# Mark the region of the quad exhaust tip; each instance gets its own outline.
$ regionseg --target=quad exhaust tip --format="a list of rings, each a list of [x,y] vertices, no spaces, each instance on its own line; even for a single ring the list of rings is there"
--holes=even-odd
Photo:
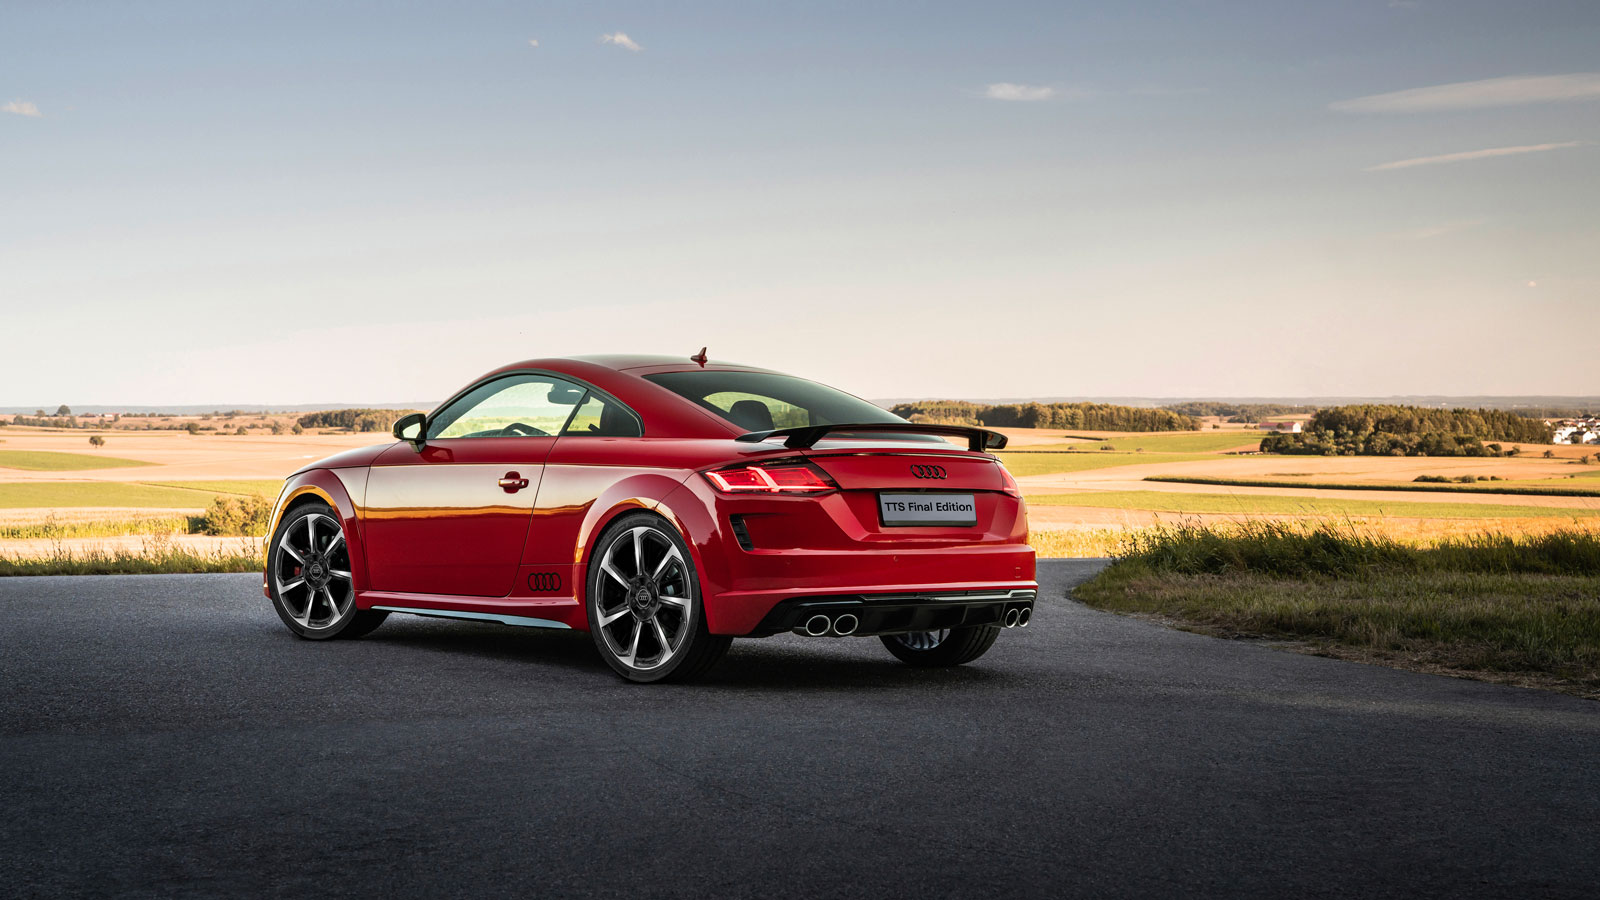
[[[818,614],[808,618],[804,626],[804,633],[809,636],[818,637],[827,634],[832,627],[832,622],[827,615]]]
[[[1031,619],[1032,607],[1025,607],[1020,610],[1017,623],[1019,627],[1027,627]]]
[[[859,620],[855,615],[846,613],[839,616],[833,621],[833,633],[838,636],[848,636],[854,633],[857,629],[859,625]]]
[[[1020,615],[1018,609],[1012,608],[1005,611],[1003,622],[1005,627],[1010,628],[1015,627],[1019,624]]]

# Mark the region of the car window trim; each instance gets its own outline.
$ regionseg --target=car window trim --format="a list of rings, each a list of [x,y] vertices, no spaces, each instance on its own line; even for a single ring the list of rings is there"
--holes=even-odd
[[[632,416],[638,426],[639,437],[644,437],[645,431],[642,418],[631,407],[608,392],[598,388],[584,380],[568,374],[546,369],[517,369],[496,373],[475,382],[460,390],[426,414],[422,435],[426,438],[438,414],[468,394],[489,383],[511,377],[522,375],[542,375],[568,382],[585,390],[585,394],[569,413],[561,428],[552,438],[582,436],[563,434],[591,392],[615,404]],[[463,438],[427,438],[429,440],[457,440]],[[500,438],[471,438],[471,440],[492,440]]]
[[[586,392],[556,437],[617,437],[609,436],[588,435],[577,433],[567,433],[577,413],[588,401],[592,394],[605,402],[611,403],[628,414],[634,421],[638,434],[627,437],[635,438],[644,436],[644,430],[642,420],[631,408],[617,400],[611,395],[585,384]]]

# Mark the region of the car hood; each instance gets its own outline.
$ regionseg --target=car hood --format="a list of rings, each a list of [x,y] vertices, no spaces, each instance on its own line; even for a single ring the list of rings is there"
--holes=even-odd
[[[350,468],[370,465],[385,451],[396,444],[389,443],[343,451],[301,467],[295,474],[315,469]]]

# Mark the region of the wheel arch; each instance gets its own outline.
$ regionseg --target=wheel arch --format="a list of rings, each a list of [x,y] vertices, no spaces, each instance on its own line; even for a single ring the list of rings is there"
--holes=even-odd
[[[332,508],[339,517],[350,556],[351,570],[357,596],[357,606],[361,607],[361,594],[370,582],[367,576],[365,550],[361,537],[359,508],[351,496],[346,481],[359,472],[359,484],[364,485],[366,471],[364,467],[358,470],[314,469],[295,474],[287,481],[271,514],[263,547],[263,593],[269,596],[266,567],[270,564],[271,544],[284,518],[300,507],[319,501]]]
[[[575,574],[581,576],[574,579],[574,594],[580,604],[586,607],[590,564],[601,540],[618,520],[633,513],[650,513],[675,530],[688,549],[697,574],[702,571],[702,560],[691,532],[686,529],[684,520],[665,502],[682,484],[681,480],[655,475],[630,485],[631,479],[619,482],[609,502],[594,504],[580,532]]]

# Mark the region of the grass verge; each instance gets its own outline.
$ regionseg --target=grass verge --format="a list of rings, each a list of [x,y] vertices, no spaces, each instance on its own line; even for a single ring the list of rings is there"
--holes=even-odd
[[[170,516],[152,516],[139,518],[64,521],[53,518],[44,521],[0,526],[0,540],[47,540],[77,538],[116,537],[132,535],[181,534],[192,533],[196,521],[204,517]]]
[[[1600,691],[1600,535],[1575,530],[1532,536],[1484,535],[1447,539],[1430,548],[1413,547],[1350,525],[1248,522],[1221,529],[1195,525],[1169,526],[1130,533],[1114,564],[1073,593],[1079,600],[1101,609],[1154,616],[1183,628],[1217,636],[1288,640],[1296,649],[1403,668],[1555,689],[1596,699]]]
[[[159,535],[146,541],[140,549],[104,549],[74,550],[58,547],[50,553],[29,557],[0,556],[0,577],[13,576],[142,574],[239,573],[262,571],[263,565],[258,539],[241,538],[237,547],[206,552],[174,547]]]
[[[1122,529],[1106,528],[1092,529],[1068,529],[1032,531],[1029,536],[1029,543],[1035,550],[1038,558],[1075,558],[1106,557],[1116,555],[1126,543],[1128,532]]]
[[[1242,479],[1196,476],[1157,476],[1147,476],[1143,481],[1206,485],[1273,488],[1415,492],[1477,493],[1515,495],[1584,497],[1600,498],[1600,483],[1591,488],[1525,486],[1505,485],[1492,482],[1485,484],[1462,484],[1402,482],[1359,483],[1331,483],[1304,481]]]

